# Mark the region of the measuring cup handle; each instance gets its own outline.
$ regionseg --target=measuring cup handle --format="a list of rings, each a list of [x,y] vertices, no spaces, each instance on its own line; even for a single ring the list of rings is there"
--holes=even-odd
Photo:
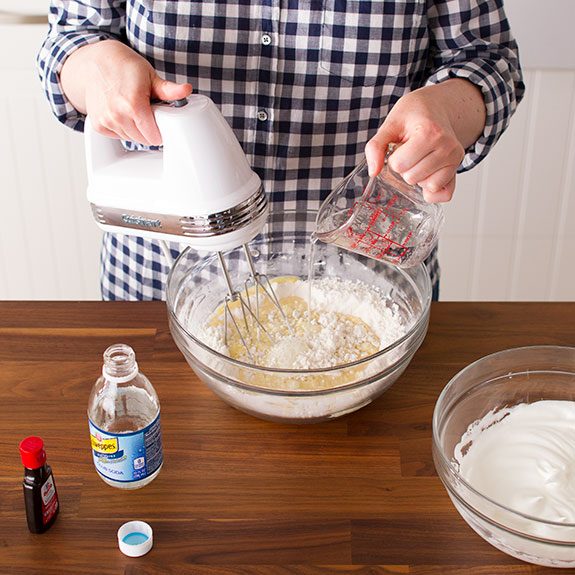
[[[384,164],[387,164],[388,160],[391,155],[401,144],[393,142],[390,142],[387,147],[386,153],[385,155]]]

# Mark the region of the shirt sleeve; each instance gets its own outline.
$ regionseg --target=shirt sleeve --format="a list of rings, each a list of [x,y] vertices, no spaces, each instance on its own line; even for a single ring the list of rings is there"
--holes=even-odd
[[[487,113],[484,131],[475,144],[466,150],[466,155],[458,171],[465,171],[475,166],[485,157],[507,127],[511,117],[524,94],[525,87],[523,83],[517,44],[511,33],[501,0],[479,0],[472,2],[457,0],[429,0],[428,14],[431,37],[430,73],[427,84],[439,83],[451,78],[464,78],[478,86],[483,95]]]
[[[37,57],[37,67],[40,78],[53,112],[60,122],[76,130],[83,131],[85,117],[73,107],[63,92],[60,81],[60,72],[67,57],[80,47],[107,39],[123,40],[125,23],[125,1],[113,0],[65,1],[53,0],[50,5],[48,34],[41,47]]]

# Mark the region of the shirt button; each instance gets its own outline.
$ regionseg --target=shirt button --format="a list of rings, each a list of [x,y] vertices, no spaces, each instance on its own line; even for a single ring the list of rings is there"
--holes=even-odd
[[[268,46],[272,43],[272,39],[270,35],[268,34],[264,34],[261,39],[261,41],[264,46]]]
[[[257,116],[258,120],[264,122],[262,121],[266,121],[268,119],[268,115],[266,111],[264,110],[260,110],[259,112],[258,110]]]

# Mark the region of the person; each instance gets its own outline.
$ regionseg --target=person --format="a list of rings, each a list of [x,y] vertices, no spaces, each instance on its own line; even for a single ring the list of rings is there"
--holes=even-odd
[[[268,227],[272,233],[296,229],[306,234],[313,229],[315,212],[330,190],[366,156],[371,175],[381,171],[389,142],[401,144],[389,158],[390,166],[410,183],[420,185],[427,202],[449,202],[454,192],[457,172],[472,168],[486,156],[506,127],[524,91],[518,53],[501,0],[412,0],[293,2],[266,0],[204,0],[200,2],[137,0],[51,1],[49,31],[38,55],[39,74],[54,113],[66,125],[81,132],[87,113],[99,133],[124,140],[129,149],[161,145],[161,137],[150,109],[151,99],[174,100],[188,96],[194,90],[213,99],[233,128],[254,170],[261,177],[272,204]],[[162,299],[169,269],[157,242],[136,237],[104,234],[101,283],[103,299]],[[426,261],[437,298],[439,273],[436,250]],[[172,244],[173,256],[180,247]]]

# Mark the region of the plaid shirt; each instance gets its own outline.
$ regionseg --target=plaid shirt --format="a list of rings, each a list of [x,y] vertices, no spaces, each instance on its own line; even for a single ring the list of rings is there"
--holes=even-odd
[[[411,90],[451,78],[466,78],[482,90],[488,114],[483,134],[467,152],[459,170],[470,169],[483,158],[501,135],[524,92],[516,46],[499,0],[350,0],[299,1],[291,0],[204,0],[200,1],[132,0],[55,1],[51,3],[49,32],[38,57],[40,76],[57,119],[77,130],[83,129],[84,117],[74,109],[62,91],[58,76],[66,57],[81,46],[110,38],[121,40],[147,58],[162,78],[192,83],[196,92],[208,95],[218,105],[235,132],[254,170],[260,175],[271,200],[270,231],[311,230],[316,209],[337,181],[350,172],[363,156],[365,146],[400,97]],[[141,238],[105,235],[102,284],[104,299],[146,299],[162,297],[167,267],[162,262],[157,244]],[[429,263],[432,279],[436,280],[437,264],[435,256]]]

